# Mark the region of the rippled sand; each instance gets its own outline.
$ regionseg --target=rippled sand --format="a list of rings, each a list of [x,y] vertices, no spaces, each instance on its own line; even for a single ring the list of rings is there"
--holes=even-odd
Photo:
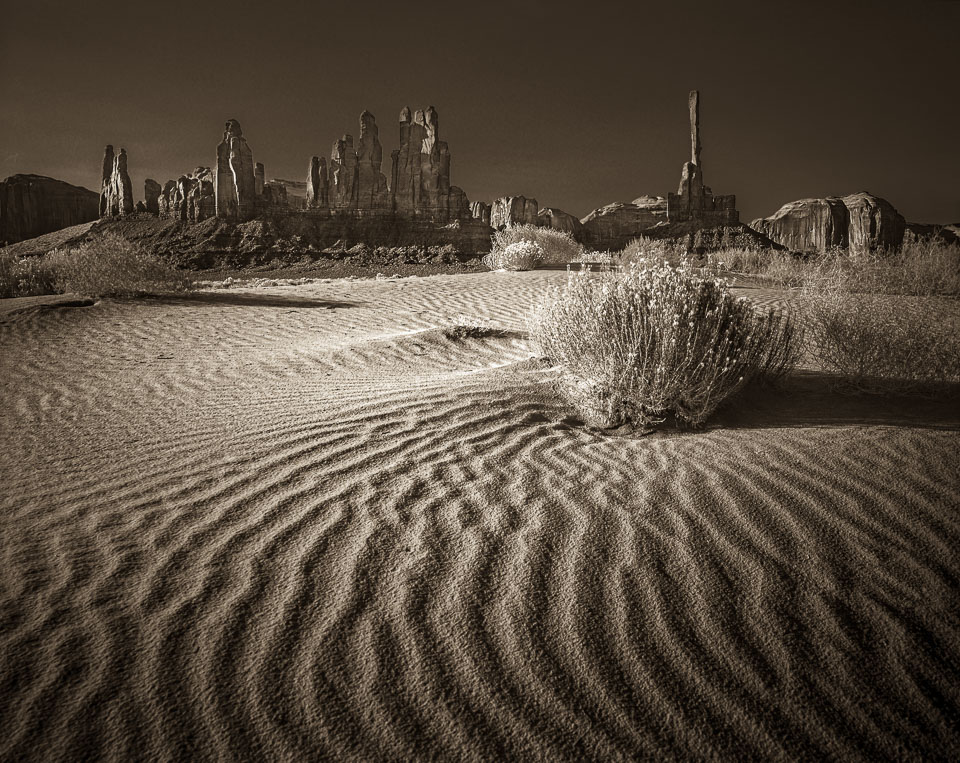
[[[536,296],[563,273],[536,272],[310,284],[299,287],[205,293],[178,300],[104,301],[84,308],[12,304],[0,323],[0,760],[300,760],[725,758],[730,759],[957,759],[960,755],[960,517],[960,413],[941,404],[837,398],[814,373],[800,376],[787,393],[740,401],[704,431],[628,438],[589,430],[574,420],[552,394],[552,371],[532,360],[523,317]],[[491,318],[507,335],[456,341],[441,333],[459,315]],[[761,302],[780,300],[777,292],[751,291]]]

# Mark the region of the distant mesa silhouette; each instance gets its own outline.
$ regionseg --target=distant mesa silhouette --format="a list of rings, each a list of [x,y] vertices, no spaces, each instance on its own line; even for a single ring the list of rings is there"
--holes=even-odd
[[[98,219],[99,199],[96,192],[45,176],[30,174],[15,174],[0,182],[0,246],[30,239],[50,232]]]

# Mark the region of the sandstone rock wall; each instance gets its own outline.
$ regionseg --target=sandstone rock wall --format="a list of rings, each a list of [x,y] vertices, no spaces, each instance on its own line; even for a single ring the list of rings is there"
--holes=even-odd
[[[490,225],[497,230],[522,224],[538,225],[538,219],[539,207],[536,199],[528,199],[523,196],[507,196],[496,199],[491,206]]]
[[[642,196],[629,203],[614,203],[594,210],[580,221],[582,225],[581,237],[583,242],[601,250],[617,250],[655,226],[665,224],[668,218],[667,200],[663,197],[656,196]]]
[[[553,229],[571,234],[575,239],[579,240],[582,232],[582,225],[579,219],[570,214],[558,209],[549,207],[540,210],[537,216],[537,220],[536,224],[541,227],[549,227]]]
[[[101,190],[99,206],[100,217],[122,216],[135,212],[131,180],[129,176],[127,164],[127,155],[125,149],[121,148],[118,154],[114,154],[113,145],[106,145],[102,163],[101,178]]]
[[[257,212],[257,186],[252,152],[243,136],[242,129],[238,121],[231,119],[226,122],[223,139],[217,148],[217,164],[215,172],[215,207],[217,216],[229,219],[251,219]]]
[[[771,216],[754,220],[750,227],[789,249],[808,252],[823,252],[833,247],[848,248],[855,251],[865,251],[884,248],[895,249],[903,243],[906,221],[888,201],[865,192],[861,192],[843,197],[804,199],[787,203]]]
[[[44,176],[25,174],[17,174],[0,181],[0,244],[11,244],[85,222],[96,220],[99,216],[99,195],[93,191]]]
[[[491,214],[491,205],[481,201],[471,202],[470,206],[471,216],[475,219],[480,220],[490,226]]]

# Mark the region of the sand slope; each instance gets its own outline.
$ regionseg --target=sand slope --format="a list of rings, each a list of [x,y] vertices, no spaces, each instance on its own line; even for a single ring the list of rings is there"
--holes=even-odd
[[[938,403],[839,399],[813,373],[800,378],[789,393],[730,408],[706,431],[633,439],[587,430],[552,396],[551,371],[532,359],[522,317],[538,293],[562,273],[538,272],[312,284],[295,288],[207,293],[182,299],[23,309],[0,317],[0,709],[2,760],[138,759],[283,760],[750,758],[761,759],[957,759],[960,673],[958,412]],[[459,314],[492,318],[506,336],[455,341],[440,331]],[[783,295],[753,290],[751,295],[770,304]]]

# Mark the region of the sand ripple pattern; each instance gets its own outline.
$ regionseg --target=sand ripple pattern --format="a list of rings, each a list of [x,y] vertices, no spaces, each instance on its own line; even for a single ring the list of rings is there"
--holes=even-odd
[[[957,430],[922,426],[839,425],[717,429],[671,437],[631,439],[592,432],[573,421],[551,394],[551,372],[532,361],[522,317],[539,292],[563,274],[539,272],[324,284],[241,295],[27,312],[0,320],[0,707],[2,760],[296,760],[957,759],[960,673],[960,533]],[[482,340],[449,340],[440,331],[458,314],[488,317],[512,333]]]

